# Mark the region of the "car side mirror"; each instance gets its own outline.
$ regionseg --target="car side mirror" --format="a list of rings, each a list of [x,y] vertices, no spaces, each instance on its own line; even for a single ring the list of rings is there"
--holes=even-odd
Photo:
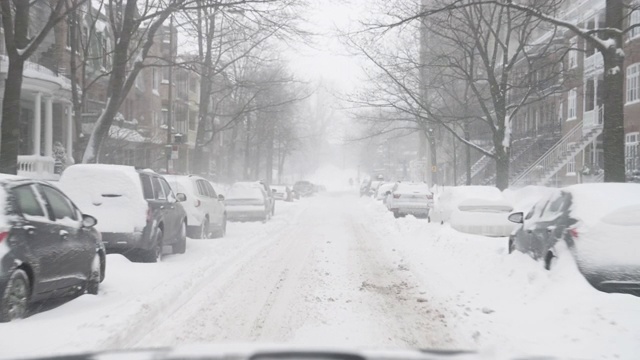
[[[388,191],[384,194],[387,196],[391,194],[391,191]]]
[[[183,193],[177,193],[176,196],[177,201],[179,202],[183,202],[187,200],[187,196]]]
[[[86,228],[90,228],[95,226],[97,223],[98,222],[96,218],[90,215],[83,214],[82,217],[82,227]]]
[[[524,215],[523,212],[517,212],[509,215],[508,220],[514,223],[518,224],[522,224],[524,219]]]
[[[220,201],[224,201],[225,199],[225,197],[221,194],[218,195],[218,200]]]

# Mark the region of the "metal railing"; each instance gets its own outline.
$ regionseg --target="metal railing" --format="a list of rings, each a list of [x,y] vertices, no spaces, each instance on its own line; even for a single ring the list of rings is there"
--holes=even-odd
[[[471,166],[471,177],[472,179],[479,174],[481,170],[485,168],[492,160],[494,159],[486,155],[484,155]],[[467,172],[465,171],[458,179],[458,184],[465,184],[466,182]],[[493,152],[495,148],[491,148],[488,152]]]
[[[561,160],[567,156],[571,146],[578,142],[582,141],[583,137],[582,130],[582,124],[579,123],[567,133],[549,150],[513,181],[513,185],[524,184],[531,184],[544,177],[545,172],[546,173]]]

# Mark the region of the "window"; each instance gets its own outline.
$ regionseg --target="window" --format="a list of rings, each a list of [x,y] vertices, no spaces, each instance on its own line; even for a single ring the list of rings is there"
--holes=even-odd
[[[162,68],[162,83],[165,84],[170,82],[170,70],[169,66],[166,66]]]
[[[634,133],[630,133],[625,136],[625,165],[626,171],[634,171],[639,169],[639,164],[640,160],[639,156],[640,138],[640,133],[636,132]]]
[[[140,71],[136,77],[135,80],[135,85],[137,89],[144,91],[144,71]]]
[[[577,104],[577,93],[575,88],[569,91],[568,100],[568,113],[567,120],[572,120],[576,118],[577,116],[576,108]]]
[[[576,171],[575,170],[575,157],[571,157],[566,166],[566,175],[575,175]],[[567,145],[570,147],[574,144],[573,143],[571,143]]]
[[[31,216],[35,216],[46,217],[44,210],[41,203],[38,200],[35,194],[31,185],[22,185],[14,188],[13,192],[16,199],[18,208],[23,215]]]
[[[162,110],[162,125],[167,125],[168,127],[168,118],[169,114],[168,109],[164,108]]]
[[[171,189],[170,185],[167,183],[165,179],[159,179],[160,182],[165,194],[169,201],[175,202],[177,200],[176,199],[172,190]]]
[[[639,25],[640,23],[640,10],[633,10],[630,15],[630,26]],[[640,36],[640,28],[638,27],[634,27],[631,31],[630,36],[632,39],[637,37]]]
[[[568,57],[569,67],[571,69],[577,67],[578,52],[578,48],[577,37],[575,36],[570,39],[570,45],[569,43],[570,48],[568,53]]]
[[[152,68],[152,90],[153,90],[157,93],[159,86],[158,69],[156,68]]]
[[[585,89],[584,102],[584,108],[585,112],[594,110],[595,96],[595,87],[594,80],[592,79],[588,79],[586,83]]]
[[[639,100],[639,89],[640,83],[638,79],[640,74],[640,63],[636,63],[627,67],[626,76],[627,79],[626,84],[626,99],[627,103],[633,102]]]
[[[143,189],[144,198],[148,200],[153,199],[154,199],[152,182],[149,176],[140,173],[140,177]]]
[[[68,218],[74,220],[78,220],[76,212],[68,199],[59,191],[48,186],[41,186],[42,190],[44,194],[56,220]]]
[[[162,188],[162,186],[158,178],[156,177],[151,177],[152,183],[153,185],[154,199],[159,200],[166,200],[166,197]]]
[[[206,189],[207,189],[208,193],[211,198],[217,198],[216,192],[215,191],[211,184],[207,181],[204,181]]]

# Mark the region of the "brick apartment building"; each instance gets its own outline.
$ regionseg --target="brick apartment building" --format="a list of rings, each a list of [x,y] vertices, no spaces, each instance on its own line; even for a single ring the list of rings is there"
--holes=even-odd
[[[93,127],[107,101],[108,72],[111,65],[112,35],[105,10],[95,7],[95,2],[87,2],[76,27],[75,55],[72,53],[71,18],[58,23],[25,65],[21,106],[21,141],[18,160],[19,174],[30,177],[55,180],[65,166],[80,161]],[[124,164],[159,170],[166,169],[167,126],[169,103],[173,103],[172,134],[182,134],[178,151],[179,161],[175,161],[175,171],[186,172],[194,145],[199,99],[199,78],[196,73],[176,66],[170,79],[168,70],[171,59],[177,59],[177,31],[172,31],[168,25],[158,30],[146,67],[137,76],[135,84],[127,95],[104,143],[99,161],[105,163]],[[37,25],[45,22],[50,12],[47,1],[41,0],[35,2],[31,8],[30,25],[32,33],[38,31]],[[6,78],[8,63],[3,37],[0,32],[0,83]],[[82,101],[80,111],[74,111],[71,78],[76,80]],[[76,60],[75,72],[71,67],[72,54]],[[169,86],[173,87],[171,100],[168,93]],[[175,38],[170,42],[170,33]]]
[[[556,32],[540,31],[534,43],[551,43],[551,50],[538,60],[538,64],[528,68],[534,70],[522,75],[522,83],[544,75],[549,81],[536,82],[536,98],[520,110],[515,118],[511,119],[510,182],[511,186],[536,185],[564,186],[584,182],[602,182],[604,177],[602,157],[603,85],[603,56],[590,45],[567,30],[561,29]],[[624,71],[625,75],[625,162],[627,173],[640,170],[640,29],[636,28],[626,36],[624,47],[626,58]],[[582,28],[592,29],[604,27],[605,0],[574,0],[565,2],[562,16]],[[472,184],[495,184],[494,162],[489,158],[472,151]],[[477,125],[471,127],[472,141],[489,149],[488,133]],[[627,14],[627,25],[640,24],[640,10]],[[460,176],[455,180],[458,185],[463,184],[466,177],[464,165],[458,162],[457,167]],[[561,63],[560,77],[549,76]],[[520,95],[516,92],[509,97],[513,101],[518,101]],[[452,145],[445,142],[441,146],[442,150],[450,149]],[[448,184],[454,184],[452,176],[445,176]],[[447,165],[440,163],[447,160],[442,157],[439,161],[440,169]],[[535,46],[533,51],[531,55],[535,58]]]

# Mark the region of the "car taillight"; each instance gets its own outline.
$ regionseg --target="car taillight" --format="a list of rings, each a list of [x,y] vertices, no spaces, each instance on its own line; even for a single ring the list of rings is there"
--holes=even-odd
[[[579,234],[578,233],[577,229],[575,228],[570,228],[568,231],[570,235],[573,239],[577,239]]]
[[[8,238],[9,232],[7,231],[3,232],[0,232],[0,243],[1,243],[6,239]]]
[[[146,216],[147,220],[147,222],[151,222],[152,220],[152,212],[151,207],[148,207]]]
[[[393,194],[393,198],[398,199],[400,198],[400,194]]]
[[[196,199],[195,202],[195,207],[199,207],[201,204],[200,200],[198,199]]]

